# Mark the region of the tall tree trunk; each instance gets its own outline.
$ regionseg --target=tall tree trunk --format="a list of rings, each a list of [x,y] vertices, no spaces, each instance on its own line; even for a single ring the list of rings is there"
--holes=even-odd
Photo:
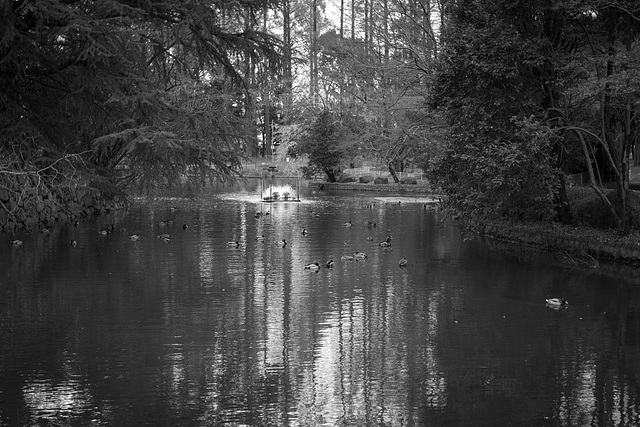
[[[271,117],[271,113],[270,80],[269,75],[265,75],[266,84],[264,84],[263,99],[263,139],[265,155],[273,155],[272,146]],[[265,7],[263,17],[263,30],[267,33],[267,9]]]
[[[370,17],[369,0],[364,0],[364,19],[363,24],[364,34],[364,38],[365,54],[369,54],[371,45],[370,22]]]
[[[356,4],[355,0],[351,0],[351,40],[355,40],[355,24],[356,8]]]
[[[273,155],[272,145],[273,141],[272,141],[271,118],[271,109],[270,102],[267,97],[267,100],[265,101],[264,112],[264,139],[263,139],[265,146],[265,155]],[[269,97],[268,93],[264,95]]]
[[[247,121],[248,131],[248,137],[246,143],[246,149],[245,154],[249,157],[253,157],[257,156],[257,135],[255,106],[254,99],[251,93],[251,89],[254,84],[254,78],[255,74],[254,65],[251,60],[251,52],[247,50],[245,53],[245,70],[244,74],[245,88],[245,117]],[[248,11],[244,15],[245,21],[245,30],[250,30],[253,26],[251,20],[250,12]]]
[[[616,187],[618,219],[618,227],[619,231],[626,234],[630,231],[631,219],[629,201],[629,178],[628,153],[626,148],[627,130],[625,125],[624,138],[618,138],[614,135],[617,119],[615,109],[612,104],[611,86],[607,82],[604,87],[604,92],[602,108],[602,134],[614,161],[614,171],[616,183]],[[609,79],[615,72],[614,67],[616,48],[616,35],[618,16],[618,11],[610,7],[609,11],[608,28],[608,40],[609,44],[608,53],[606,74]]]
[[[283,109],[283,122],[288,124],[290,115],[292,98],[292,53],[291,30],[291,0],[283,0],[283,78],[284,82]]]
[[[341,39],[344,38],[344,12],[345,0],[341,0],[340,5],[340,37]]]
[[[388,0],[383,0],[383,13],[382,20],[383,18],[383,23],[384,41],[383,39],[384,47],[384,62],[387,66],[389,62],[389,42],[390,44],[389,35],[389,27],[388,23],[389,19],[389,15]]]
[[[310,47],[309,51],[310,77],[310,96],[311,102],[314,106],[316,104],[318,87],[317,76],[318,78],[317,69],[317,22],[318,18],[317,13],[317,0],[311,0],[310,22],[311,26],[310,33]]]
[[[343,107],[344,97],[344,74],[340,72],[339,83],[339,109],[341,112],[344,111]],[[344,14],[345,0],[341,0],[340,5],[340,36],[341,42],[344,38]]]

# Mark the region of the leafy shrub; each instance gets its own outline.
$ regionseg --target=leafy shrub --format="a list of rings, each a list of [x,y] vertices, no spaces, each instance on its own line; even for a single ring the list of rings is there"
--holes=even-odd
[[[431,181],[441,189],[445,196],[445,207],[454,214],[468,216],[475,221],[485,218],[507,217],[514,219],[551,219],[555,214],[553,202],[557,186],[557,172],[552,165],[551,149],[555,136],[552,130],[530,118],[513,121],[511,132],[493,130],[489,127],[485,128],[465,129],[450,136],[448,146],[444,154],[433,162],[429,175]]]
[[[611,213],[606,205],[590,187],[576,187],[567,188],[567,193],[573,214],[574,222],[579,225],[586,225],[598,229],[613,229],[617,227],[616,222]],[[631,195],[632,228],[636,229],[640,229],[640,198],[634,192]],[[609,190],[604,193],[614,205],[617,203],[617,196],[615,190]]]

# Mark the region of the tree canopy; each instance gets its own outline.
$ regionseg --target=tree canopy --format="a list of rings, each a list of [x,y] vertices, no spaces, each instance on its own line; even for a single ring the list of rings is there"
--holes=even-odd
[[[442,32],[443,48],[433,86],[431,106],[444,110],[450,127],[447,149],[442,152],[432,171],[432,177],[446,193],[451,207],[461,213],[483,217],[499,215],[520,218],[562,218],[564,175],[575,172],[599,170],[602,176],[607,173],[617,182],[616,202],[607,199],[600,180],[592,179],[592,187],[609,205],[622,230],[629,227],[628,160],[638,136],[638,70],[640,7],[637,2],[596,0],[583,2],[538,0],[533,1],[465,0],[446,3]]]
[[[69,168],[92,177],[102,177],[121,188],[127,184],[159,186],[186,179],[201,180],[212,176],[224,179],[233,174],[240,160],[245,139],[253,130],[253,124],[247,123],[244,108],[247,89],[241,73],[247,60],[259,61],[274,70],[279,64],[281,44],[277,38],[248,24],[256,20],[260,11],[275,4],[268,1],[206,1],[192,2],[157,0],[138,1],[116,0],[20,0],[2,3],[0,19],[0,131],[3,136],[0,146],[0,172],[23,171],[39,172],[56,162],[56,168]]]
[[[216,0],[189,2],[174,0],[16,0],[0,4],[0,177],[24,175],[51,188],[87,186],[105,191],[167,187],[178,182],[202,183],[211,178],[226,180],[237,175],[242,155],[268,154],[279,143],[278,155],[302,154],[334,180],[344,166],[358,159],[369,159],[387,167],[393,177],[406,163],[427,168],[433,183],[444,193],[446,206],[453,212],[475,218],[572,219],[565,191],[568,174],[587,171],[593,188],[622,230],[630,228],[629,166],[638,159],[640,88],[640,4],[633,0],[397,0],[340,2],[335,20],[326,18],[331,5],[323,0]],[[605,190],[606,181],[615,183],[615,197]]]

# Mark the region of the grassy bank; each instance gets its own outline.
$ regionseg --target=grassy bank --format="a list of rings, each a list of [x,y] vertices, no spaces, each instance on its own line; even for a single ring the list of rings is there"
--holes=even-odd
[[[637,193],[632,193],[633,230],[630,234],[622,235],[615,229],[615,222],[604,204],[591,189],[584,187],[572,187],[568,191],[573,217],[573,223],[569,225],[555,222],[536,222],[492,221],[480,224],[469,224],[470,228],[492,238],[522,246],[530,247],[539,250],[556,252],[564,257],[565,261],[590,267],[597,267],[600,261],[611,261],[640,266],[640,198]],[[607,196],[614,196],[611,191]]]

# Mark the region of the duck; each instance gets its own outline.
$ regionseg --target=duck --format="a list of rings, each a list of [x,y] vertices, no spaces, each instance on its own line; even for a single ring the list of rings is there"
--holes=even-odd
[[[343,255],[342,257],[341,255],[341,260],[350,261],[356,260],[355,259],[355,257],[351,255]]]
[[[264,241],[265,237],[264,235],[259,235],[261,236],[256,236],[255,239],[257,241]]]
[[[162,227],[166,227],[168,224],[168,222],[166,221],[161,221],[157,223],[157,226]]]
[[[188,223],[187,225],[186,223],[182,225],[182,229],[185,230],[187,230],[189,228]]]
[[[359,260],[363,260],[367,259],[367,255],[364,253],[356,251],[354,254],[354,259]]]
[[[566,306],[568,305],[568,301],[566,299],[562,298],[551,298],[549,299],[545,299],[546,303],[551,306]]]
[[[173,206],[169,208],[169,211],[173,213],[174,212],[176,212],[177,208],[178,207]]]
[[[171,237],[170,239],[169,235],[165,235],[162,239],[164,243],[170,243],[171,241]]]
[[[240,245],[239,241],[229,241],[228,243],[227,241],[227,246],[230,247],[236,247],[236,248],[240,246]]]
[[[73,225],[76,227],[80,226],[78,225],[80,224],[78,220],[74,221]]]
[[[132,241],[138,241],[140,239],[140,235],[138,234],[133,234],[129,236],[129,239]]]
[[[398,265],[400,266],[398,267],[406,267],[408,264],[408,259],[407,261],[406,257],[402,257],[399,261]]]
[[[158,235],[159,240],[160,239],[164,239],[169,238],[170,240],[170,235],[168,234],[160,234],[162,235]]]
[[[320,267],[318,262],[317,261],[313,263],[311,263],[309,264],[304,267],[306,269],[304,270],[316,271],[316,272],[318,271]]]
[[[102,236],[106,236],[112,233],[107,229],[102,229],[104,230],[100,230],[99,233]]]
[[[379,243],[378,245],[382,247],[387,247],[391,246],[391,241],[392,239],[391,235],[388,235],[386,239]]]
[[[70,246],[75,247],[77,246],[77,241],[75,240],[70,240]]]
[[[352,227],[352,225],[353,225],[351,221],[348,221],[342,224],[345,227]]]
[[[333,268],[334,266],[334,262],[332,259],[330,260],[326,263],[326,267],[329,268]]]
[[[41,233],[46,235],[50,234],[51,230],[51,228],[50,227],[46,227],[42,229],[41,228]]]
[[[287,243],[285,239],[280,239],[282,240],[277,240],[274,242],[276,246],[283,247],[284,247],[288,244]]]
[[[301,232],[302,235],[307,235],[308,233],[307,229],[305,228],[303,228]]]
[[[18,239],[16,239],[12,241],[11,244],[16,247],[22,246],[23,243],[22,240]]]

